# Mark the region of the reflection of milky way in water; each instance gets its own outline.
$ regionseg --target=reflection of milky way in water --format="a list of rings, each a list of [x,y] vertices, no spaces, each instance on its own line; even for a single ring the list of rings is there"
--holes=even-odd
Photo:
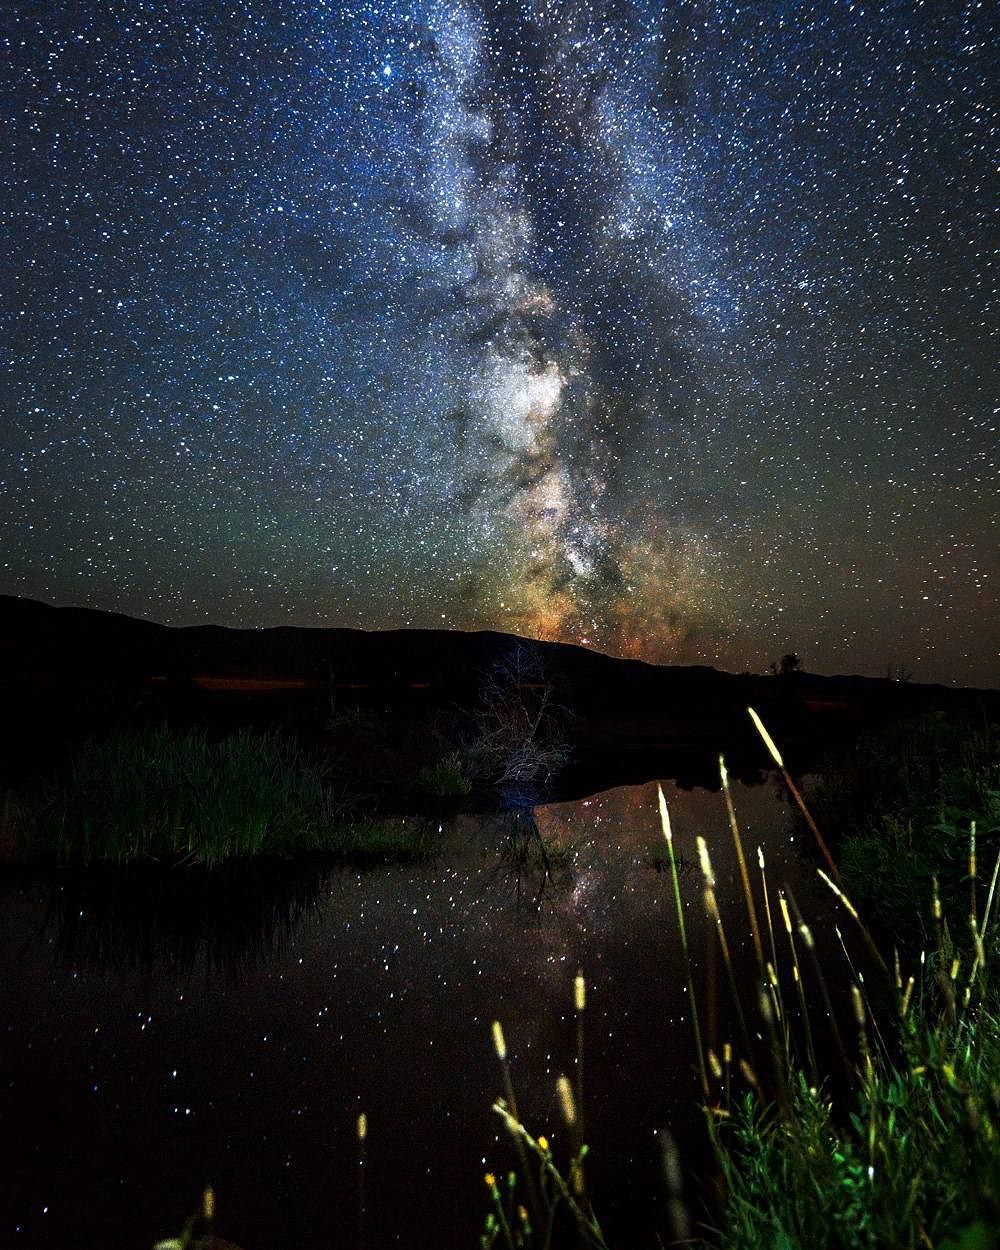
[[[550,851],[552,876],[545,884],[533,859],[518,873],[508,821],[461,818],[448,827],[442,854],[428,864],[332,872],[322,892],[322,907],[259,964],[244,959],[233,984],[198,963],[134,972],[93,962],[97,942],[54,955],[52,926],[38,939],[48,902],[36,890],[4,895],[0,909],[0,975],[6,988],[9,1026],[0,1038],[6,1183],[0,1196],[0,1240],[37,1250],[60,1244],[97,1244],[99,1228],[125,1230],[139,1245],[172,1231],[207,1179],[218,1189],[221,1232],[247,1246],[328,1247],[354,1228],[353,1126],[360,1108],[369,1115],[371,1246],[471,1245],[483,1214],[481,1171],[512,1161],[489,1104],[502,1090],[488,1035],[492,1018],[503,1020],[522,1109],[531,1124],[565,1148],[553,1087],[557,1074],[574,1070],[572,981],[581,966],[588,982],[585,1110],[594,1184],[611,1228],[648,1215],[656,1189],[652,1129],[667,1123],[682,1133],[696,1124],[688,1023],[668,877],[654,867],[662,851],[652,785],[535,810],[538,828]],[[721,795],[668,789],[693,947],[705,949],[694,834],[709,836],[736,961],[745,967],[748,951]],[[775,882],[790,877],[807,911],[818,901],[771,791],[736,788],[749,848],[764,843]],[[115,1125],[98,1149],[92,1135],[96,1123]],[[698,954],[696,976],[702,986],[706,968]]]

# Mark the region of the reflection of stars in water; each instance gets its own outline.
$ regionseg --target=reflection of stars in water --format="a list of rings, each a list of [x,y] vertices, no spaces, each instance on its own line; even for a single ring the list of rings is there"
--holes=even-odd
[[[351,1176],[354,1117],[363,1109],[384,1149],[401,1121],[421,1125],[408,1147],[408,1166],[380,1173],[381,1212],[391,1229],[378,1244],[391,1244],[403,1235],[431,1244],[440,1216],[441,1185],[463,1202],[469,1158],[483,1158],[485,1170],[507,1156],[489,1104],[501,1087],[489,1036],[491,1020],[503,1020],[519,1098],[532,1125],[562,1144],[553,1081],[575,1058],[573,978],[582,967],[587,984],[588,1115],[604,1141],[628,1152],[648,1129],[694,1105],[686,1011],[673,969],[679,956],[667,880],[650,866],[648,851],[659,842],[654,787],[615,790],[585,803],[537,808],[539,832],[573,851],[572,861],[536,914],[498,887],[498,823],[461,817],[445,830],[439,854],[429,863],[335,872],[324,882],[322,911],[308,914],[287,940],[233,984],[171,965],[141,977],[83,964],[70,970],[52,962],[51,947],[0,949],[4,979],[15,999],[4,1053],[15,1060],[2,1095],[25,1105],[25,1140],[36,1162],[29,1185],[61,1232],[86,1225],[88,1198],[63,1185],[49,1193],[56,1162],[71,1150],[82,1159],[82,1182],[94,1181],[75,1135],[91,1121],[83,1115],[54,1143],[38,1103],[81,1096],[115,1117],[117,1146],[100,1164],[129,1179],[128,1189],[167,1209],[176,1196],[152,1159],[130,1147],[154,1128],[169,1150],[194,1155],[222,1124],[234,1147],[221,1155],[239,1206],[261,1231],[262,1245],[307,1240],[331,1207],[355,1197],[329,1185],[329,1175]],[[712,856],[725,884],[724,810],[718,794],[667,789],[681,845],[699,830],[716,831]],[[778,860],[785,841],[774,824],[785,816],[764,787],[736,794],[737,807]],[[639,1082],[619,1080],[623,1048],[642,1072],[657,1073],[655,1098]],[[287,1179],[289,1191],[265,1190],[252,1184],[258,1174]],[[482,1215],[474,1193],[460,1219],[477,1228]],[[682,882],[689,907],[700,907],[698,882]],[[810,892],[790,862],[789,870],[804,907]],[[73,1244],[68,1234],[35,1238],[38,1244]],[[664,1044],[677,1059],[665,1077],[661,1071]],[[232,1026],[239,1021],[240,1045],[233,1047]]]
[[[593,888],[594,883],[593,878],[585,871],[574,873],[574,882],[570,898],[572,909],[578,913],[585,908],[589,895]],[[586,923],[582,919],[580,923]]]

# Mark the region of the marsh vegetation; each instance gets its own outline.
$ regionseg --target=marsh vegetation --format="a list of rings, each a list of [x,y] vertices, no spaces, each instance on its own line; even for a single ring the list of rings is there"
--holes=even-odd
[[[427,850],[425,824],[403,818],[367,818],[356,813],[338,791],[329,764],[306,751],[295,739],[276,730],[245,730],[214,736],[199,728],[180,730],[159,726],[84,740],[65,769],[23,796],[11,818],[12,857],[34,860],[52,858],[65,863],[156,861],[171,864],[199,864],[212,867],[230,860],[321,853],[341,855],[414,855]]]
[[[23,944],[7,973],[15,1018],[47,1020],[46,981],[65,976],[57,1019],[92,1018],[90,999],[73,1008],[75,989],[112,976],[137,1020],[173,1019],[177,984],[201,1005],[166,1046],[156,1071],[189,1068],[192,1041],[199,1056],[183,1099],[170,1078],[145,1077],[179,1181],[142,1180],[135,1190],[161,1193],[153,1231],[180,1227],[179,1197],[218,1181],[224,1230],[248,1250],[275,1245],[320,1246],[321,1205],[277,1203],[286,1157],[325,1194],[344,1245],[396,1236],[395,1211],[432,1229],[440,1192],[461,1196],[465,1236],[441,1244],[475,1244],[474,1211],[484,1214],[481,1245],[514,1248],[688,1244],[872,1250],[882,1245],[981,1250],[996,1245],[1000,1045],[996,988],[997,738],[985,724],[929,721],[862,740],[799,784],[836,867],[832,869],[803,816],[790,834],[783,821],[797,809],[778,768],[766,788],[729,785],[713,793],[666,788],[670,836],[651,787],[560,805],[463,816],[467,761],[446,751],[413,785],[448,817],[359,819],[332,761],[289,734],[153,728],[85,741],[34,812],[33,853],[66,865],[18,884],[19,897],[38,899],[42,946],[22,975]],[[262,1140],[231,1159],[214,1131],[179,1137],[172,1118],[212,1105],[212,1123],[240,1122],[257,1073],[268,1075],[269,1101],[247,1122]],[[116,1048],[113,1066],[83,1045],[85,1088],[113,1083],[122,1064],[141,1071],[145,1051]],[[401,1171],[393,1127],[402,1119],[425,1126],[410,1148],[426,1201]],[[351,1205],[359,1176],[356,1108],[366,1113],[364,1218]],[[228,1088],[234,1026],[245,1054]],[[13,1040],[12,1072],[37,1062]],[[124,1138],[144,1131],[130,1116],[119,1095]],[[248,1168],[268,1181],[251,1192],[240,1180]],[[289,985],[276,1016],[261,1005]],[[137,971],[156,991],[128,989]],[[189,1247],[209,1225],[189,1223]],[[135,1201],[145,1229],[153,1209]],[[30,1120],[12,1117],[31,1143]]]
[[[758,974],[740,983],[734,973],[708,842],[698,838],[706,910],[728,978],[735,1030],[718,1052],[704,1041],[705,1003],[696,994],[669,809],[660,793],[661,820],[670,867],[705,1125],[715,1167],[708,1200],[686,1201],[682,1153],[669,1130],[659,1133],[669,1245],[701,1244],[737,1250],[774,1246],[787,1250],[879,1250],[884,1247],[991,1250],[1000,1244],[1000,999],[994,973],[1000,941],[995,917],[1000,870],[996,735],[989,726],[933,718],[862,740],[857,757],[835,764],[813,791],[826,819],[839,812],[847,872],[817,870],[842,909],[832,928],[843,959],[826,959],[791,890],[769,881],[764,853],[757,848],[759,875],[753,888],[721,757],[722,777]],[[513,1138],[525,1179],[485,1177],[491,1201],[480,1246],[516,1249],[564,1244],[610,1249],[587,1190],[581,1050],[556,1081],[568,1149],[558,1160],[545,1134],[533,1135],[518,1113],[501,1024],[493,1030],[506,1093],[493,1107]],[[853,882],[865,894],[876,929],[911,939],[883,953],[847,890]],[[582,1040],[584,997],[578,976],[575,1000],[578,1036]],[[981,880],[977,863],[988,846],[990,870]],[[779,768],[781,755],[760,727]]]

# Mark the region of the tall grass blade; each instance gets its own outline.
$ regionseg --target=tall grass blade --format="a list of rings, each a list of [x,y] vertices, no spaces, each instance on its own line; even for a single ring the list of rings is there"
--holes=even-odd
[[[832,1034],[840,1062],[846,1075],[850,1077],[852,1069],[840,1030],[829,989],[811,930],[804,920],[794,895],[790,887],[786,885],[788,896],[792,906],[803,942],[809,954],[818,986],[823,1000],[826,1024]]]
[[[774,742],[757,713],[751,706],[747,710],[774,762],[782,774],[784,780],[810,830],[811,831],[833,877],[839,881],[840,875],[838,868],[820,831],[800,792],[792,779]]]
[[[658,806],[662,832],[666,843],[670,866],[676,912],[681,943],[684,972],[688,995],[699,1075],[704,1097],[709,1098],[709,1086],[697,1004],[694,987],[683,906],[669,814],[662,787],[657,784]]]
[[[745,1053],[748,1057],[752,1052],[752,1047],[736,979],[728,942],[715,891],[715,878],[705,838],[698,836],[697,843],[705,884],[703,895],[706,912],[714,925],[722,954]]]
[[[790,911],[784,894],[779,893],[779,902],[788,941],[792,957],[793,979],[795,983],[806,1044],[807,1059],[813,1083],[818,1083],[818,1070],[809,1012],[807,1005]]]
[[[364,1111],[357,1116],[356,1129],[357,1153],[357,1192],[358,1206],[357,1243],[360,1250],[366,1250],[367,1236],[366,1193],[365,1180],[367,1154],[368,1118]]]
[[[585,1133],[584,1122],[584,1045],[586,998],[586,983],[582,969],[579,969],[574,981],[574,1000],[576,1031],[576,1099],[579,1121],[581,1142]]]
[[[838,884],[833,880],[821,869],[817,869],[817,874],[825,882],[854,921],[860,931],[866,946],[889,985],[893,983],[892,975],[869,930],[862,920],[856,908]]]
[[[514,1091],[508,1057],[506,1042],[502,1026],[498,1020],[493,1020],[491,1030],[495,1053],[500,1064],[505,1094],[506,1104],[515,1120],[520,1121],[520,1116]],[[522,1138],[515,1134],[514,1141],[522,1174],[524,1176],[531,1210],[537,1223],[541,1220],[543,1212],[524,1150]]]
[[[724,795],[728,819],[733,840],[747,909],[747,913],[759,971],[763,974],[764,960],[760,929],[743,846],[729,784],[728,774],[724,757],[721,753],[718,758],[720,777]]]

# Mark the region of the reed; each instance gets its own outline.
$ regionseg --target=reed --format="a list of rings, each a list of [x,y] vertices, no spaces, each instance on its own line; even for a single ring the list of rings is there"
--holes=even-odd
[[[576,1031],[576,1097],[581,1141],[584,1134],[584,1095],[585,1020],[586,1004],[586,983],[582,969],[577,972],[574,982],[574,1008]]]
[[[687,1244],[691,1238],[691,1220],[683,1195],[683,1173],[681,1155],[675,1140],[667,1130],[659,1130],[657,1136],[661,1151],[661,1163],[665,1186],[668,1197],[668,1221],[673,1244],[678,1245]]]
[[[809,954],[816,982],[819,987],[824,1007],[824,1027],[829,1029],[834,1041],[841,1067],[845,1073],[850,1074],[850,1064],[839,1026],[837,1016],[822,965],[811,929],[803,919],[791,888],[786,887],[804,945]]]
[[[748,871],[743,845],[729,784],[728,772],[725,763],[724,755],[720,754],[718,760],[721,781],[730,829],[734,844],[744,895],[749,923],[759,970],[763,973],[764,959],[759,923]]]
[[[807,1058],[813,1083],[818,1082],[819,1076],[809,1010],[807,1004],[790,911],[784,894],[779,893],[779,902],[792,961],[793,978],[799,1003],[800,1017],[804,1033]]]
[[[494,1051],[501,1068],[506,1103],[504,1103],[513,1119],[519,1122],[520,1118],[511,1075],[505,1036],[501,1023],[494,1019],[491,1028]],[[535,1187],[525,1151],[523,1136],[515,1134],[513,1138],[522,1174],[525,1178],[530,1210],[536,1222],[541,1218],[542,1205]]]
[[[706,839],[697,838],[706,911],[718,935],[736,1014],[742,1024],[744,1054],[735,1055],[728,1041],[719,1053],[703,1045],[669,812],[661,788],[657,803],[666,846],[707,1129],[722,1185],[721,1199],[703,1223],[701,1244],[744,1250],[775,1246],[785,1250],[880,1250],[997,1250],[1000,1239],[1000,1002],[990,971],[996,948],[991,921],[1000,869],[999,854],[981,907],[976,828],[969,829],[967,893],[933,888],[930,907],[936,940],[934,949],[895,948],[889,966],[843,884],[821,868],[818,873],[852,921],[862,949],[853,953],[838,925],[832,933],[843,950],[854,1032],[850,1047],[844,1042],[816,941],[787,885],[775,895],[787,941],[778,947],[763,853],[757,850],[771,958],[760,937],[757,1005],[770,1045],[772,1073],[756,1064],[717,900],[715,877]],[[497,1020],[492,1025],[493,1046],[503,1072],[504,1096],[492,1105],[515,1145],[529,1205],[518,1204],[516,1173],[499,1182],[492,1171],[485,1174],[490,1206],[480,1244],[483,1250],[552,1250],[564,1246],[610,1250],[587,1191],[582,1106],[586,983],[580,971],[572,983],[576,1026],[576,1081],[560,1073],[554,1089],[571,1148],[561,1161],[546,1135],[533,1136],[522,1120],[515,1098],[504,1031]],[[676,1142],[666,1131],[657,1133],[672,1244],[694,1244],[692,1220],[684,1203],[681,1158]],[[832,1031],[847,1079],[836,1092],[822,1073],[799,950],[806,949],[824,1008],[824,1027]],[[182,1238],[161,1243],[163,1250],[192,1248],[191,1229],[206,1230],[215,1213],[210,1189]],[[366,1117],[358,1118],[359,1244],[363,1244]],[[799,1012],[788,1011],[781,995],[781,980],[792,975]],[[967,898],[966,914],[955,924],[946,899]],[[726,805],[734,844],[739,845],[738,821]],[[754,903],[748,873],[743,885],[749,916]],[[870,992],[864,975],[877,971]],[[721,1105],[712,1099],[721,1085]]]
[[[777,971],[779,964],[771,909],[764,854],[762,848],[758,845],[757,853],[769,938],[770,959],[765,964],[765,976],[776,1014],[781,1020],[784,1010]]]
[[[367,1217],[365,1180],[367,1165],[368,1116],[363,1111],[357,1115],[356,1126],[357,1164],[356,1170],[357,1178],[357,1243],[359,1250],[366,1250],[367,1242]]]
[[[216,1198],[214,1189],[209,1185],[203,1190],[198,1208],[186,1221],[179,1237],[157,1241],[152,1250],[212,1250],[212,1247],[222,1244],[230,1246],[232,1250],[240,1250],[231,1243],[220,1243],[216,1241],[213,1232],[216,1210]]]
[[[696,1055],[703,1096],[707,1099],[710,1093],[696,997],[694,987],[683,905],[669,813],[662,789],[658,784],[657,789],[659,815],[662,832],[666,843],[682,954],[686,987],[688,996]]]
[[[978,996],[964,1025],[935,1005],[937,981],[917,996],[915,975],[899,972],[897,1017],[875,1028],[874,1012],[853,972],[849,987],[856,1042],[850,1087],[834,1101],[825,1082],[807,1077],[792,1045],[783,1061],[781,1047],[771,1047],[784,1095],[771,1088],[749,1056],[735,1057],[727,1043],[721,1058],[711,1049],[705,1059],[713,1081],[724,1085],[722,1106],[706,1106],[706,1123],[724,1188],[723,1201],[693,1241],[691,1220],[682,1196],[682,1169],[676,1145],[668,1133],[658,1133],[667,1203],[666,1218],[674,1244],[704,1244],[737,1250],[779,1245],[785,1250],[877,1250],[885,1246],[953,1250],[994,1246],[1000,1221],[1000,1015],[994,989]],[[493,1191],[494,1209],[481,1245],[535,1250],[569,1244],[607,1248],[582,1182],[583,1147],[576,1147],[562,1172],[546,1137],[533,1137],[502,1100],[494,1108],[538,1169],[545,1221],[533,1231],[500,1217],[500,1190]],[[572,1083],[564,1075],[557,1083],[559,1102],[571,1139],[577,1122]],[[782,907],[782,918],[810,951],[816,946],[792,898]],[[951,954],[942,976],[953,985],[961,974],[961,961]],[[767,993],[759,1001],[765,1024],[775,1023]],[[561,1226],[554,1217],[559,1210],[569,1218]],[[786,1012],[782,1028],[791,1031],[792,1021]]]
[[[751,706],[747,710],[773,761],[781,773],[787,787],[814,837],[834,879],[839,880],[839,870],[820,831],[799,790],[785,765],[781,754],[758,714]]]
[[[31,804],[24,818],[19,855],[33,859],[53,857],[61,861],[88,864],[98,860],[119,863],[141,860],[217,864],[232,859],[316,852],[344,855],[417,855],[428,846],[427,830],[417,821],[358,819],[339,801],[324,764],[306,754],[294,739],[274,731],[244,731],[214,739],[203,730],[173,731],[165,726],[89,740],[81,745],[67,773]]]
[[[703,897],[706,912],[716,932],[726,971],[745,1055],[749,1055],[752,1050],[749,1033],[735,974],[723,920],[718,905],[715,889],[715,877],[705,839],[699,835],[696,840],[703,875],[705,883]]]
[[[838,1028],[834,1037],[851,1085],[835,1104],[822,1081],[807,1078],[791,1047],[786,1071],[793,1118],[774,1114],[776,1107],[755,1071],[741,1067],[746,1093],[735,1101],[732,1117],[707,1121],[727,1191],[714,1242],[731,1250],[779,1244],[789,1250],[802,1250],[821,1245],[846,1250],[873,1250],[877,1247],[995,1247],[1000,1221],[1000,1002],[988,974],[990,948],[984,939],[1000,864],[999,856],[984,910],[979,909],[975,830],[969,829],[968,911],[965,926],[950,927],[936,880],[930,905],[937,945],[932,957],[934,976],[927,982],[904,972],[898,948],[893,954],[892,971],[840,881],[821,869],[818,873],[850,916],[861,938],[866,962],[891,989],[896,1014],[887,1016],[865,989],[864,971],[835,927],[850,976],[850,998],[856,1033],[856,1063],[850,1063]],[[778,895],[796,984],[802,986],[801,967],[794,946],[796,930],[810,954],[827,1021],[836,1029],[836,1014],[811,932],[794,901]],[[952,932],[968,932],[971,951],[956,950]],[[798,999],[803,1029],[808,1029],[808,1006],[804,994]],[[957,992],[964,977],[963,1013],[956,1013]],[[760,1002],[765,1021],[771,1009],[766,995]],[[920,972],[929,961],[919,952]]]
[[[838,900],[854,921],[874,962],[881,972],[888,983],[892,984],[892,978],[887,965],[870,931],[862,919],[856,908],[837,882],[833,881],[822,869],[817,869],[817,874],[831,890]]]
[[[552,1246],[561,1213],[565,1212],[570,1218],[577,1234],[578,1243],[593,1250],[609,1250],[600,1225],[589,1206],[585,1193],[574,1194],[572,1179],[568,1180],[557,1165],[547,1136],[534,1137],[503,1100],[496,1100],[492,1109],[501,1119],[516,1144],[520,1143],[520,1153],[530,1152],[536,1164],[543,1207],[541,1221],[536,1224],[536,1233],[542,1240],[538,1242],[513,1237],[508,1221],[506,1228],[499,1220],[496,1227],[487,1226],[487,1232],[493,1234],[489,1240],[485,1233],[480,1245],[490,1247],[495,1244],[498,1235],[505,1235],[508,1250],[519,1250],[520,1246],[539,1245],[546,1248]],[[584,1146],[570,1162],[568,1168],[569,1177],[582,1176],[582,1164],[587,1150]]]

